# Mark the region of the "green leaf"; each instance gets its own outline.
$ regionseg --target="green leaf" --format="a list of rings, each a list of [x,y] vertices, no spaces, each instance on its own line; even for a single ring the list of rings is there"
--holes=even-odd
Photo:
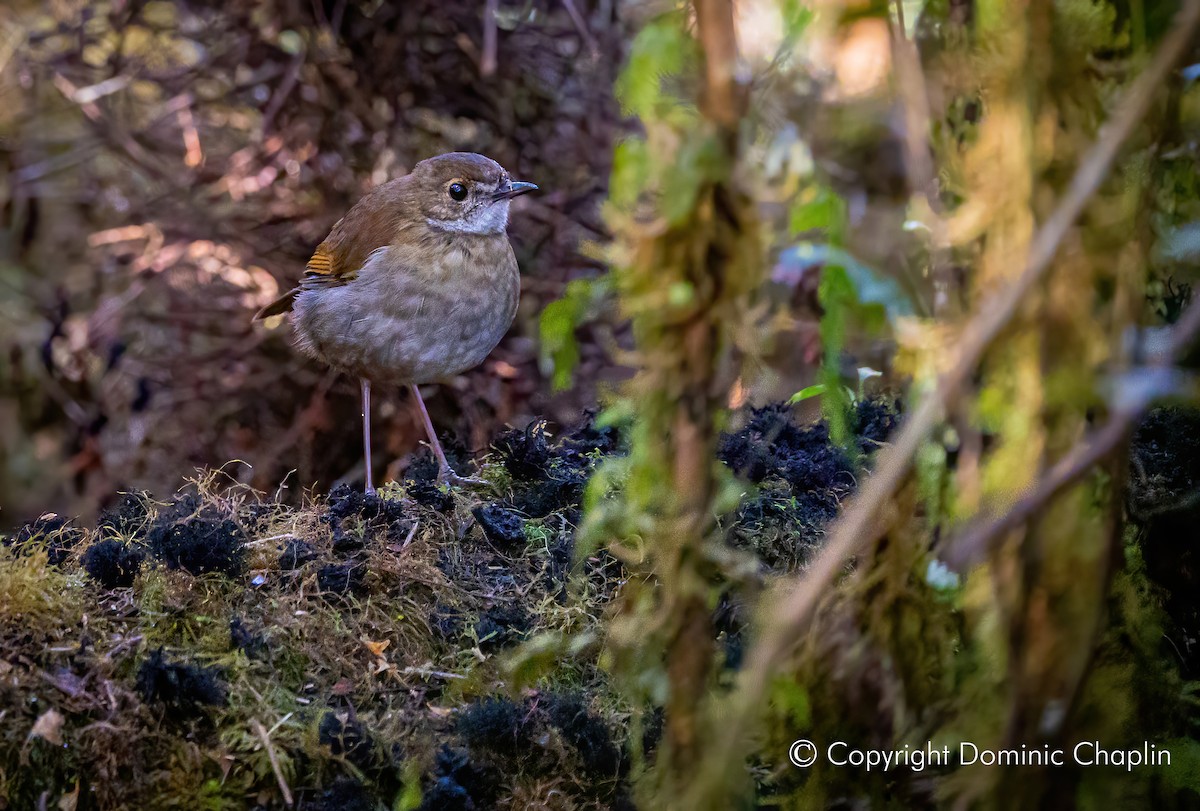
[[[633,206],[643,191],[648,188],[652,173],[652,164],[647,143],[641,137],[629,137],[618,143],[614,151],[613,166],[610,178],[610,200],[614,205],[625,208]]]
[[[771,707],[776,710],[781,718],[786,719],[790,728],[799,731],[807,728],[812,724],[811,704],[807,690],[803,686],[792,679],[782,676],[778,676],[772,680],[770,688]]]
[[[665,15],[642,29],[634,39],[628,61],[615,84],[615,92],[624,112],[646,119],[655,117],[664,102],[670,104],[672,100],[663,96],[662,85],[663,78],[682,73],[695,52],[695,43],[688,33],[681,14],[675,13]]]
[[[720,147],[713,137],[687,139],[677,154],[674,162],[663,167],[661,200],[660,205],[662,214],[670,225],[680,225],[694,212],[696,197],[706,181],[721,174],[723,160]]]
[[[793,236],[815,231],[824,232],[830,242],[841,243],[844,234],[846,217],[845,202],[837,194],[827,187],[814,184],[798,196],[790,211],[789,228]]]
[[[575,280],[569,283],[562,298],[549,304],[544,308],[539,321],[540,346],[539,363],[544,374],[550,374],[554,390],[560,391],[570,386],[574,369],[580,358],[578,342],[575,337],[576,328],[590,318],[608,292],[609,286],[606,278]]]
[[[789,404],[795,404],[820,395],[825,393],[827,386],[823,382],[806,387],[795,394],[789,400]]]
[[[800,0],[782,0],[781,8],[784,24],[784,38],[788,41],[798,38],[808,27],[815,15],[807,3]]]

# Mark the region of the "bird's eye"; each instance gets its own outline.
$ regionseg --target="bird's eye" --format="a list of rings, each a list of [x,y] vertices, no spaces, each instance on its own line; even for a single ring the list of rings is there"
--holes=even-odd
[[[466,199],[467,195],[467,188],[461,183],[456,182],[449,185],[448,192],[452,199],[460,202]]]

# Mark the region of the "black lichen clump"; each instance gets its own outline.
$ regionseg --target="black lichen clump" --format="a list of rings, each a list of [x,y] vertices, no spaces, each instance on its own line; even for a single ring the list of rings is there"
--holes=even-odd
[[[610,730],[600,718],[590,713],[584,700],[579,696],[565,696],[552,699],[549,708],[549,720],[567,743],[575,749],[586,772],[597,777],[614,777],[622,770],[623,764],[621,753],[612,738]]]
[[[483,612],[475,626],[475,633],[481,649],[487,651],[500,649],[525,640],[533,626],[533,619],[527,610],[518,604],[495,605]]]
[[[73,526],[71,520],[54,514],[46,514],[20,528],[12,539],[5,539],[5,545],[23,551],[29,549],[33,543],[41,543],[46,550],[48,562],[52,565],[62,566],[87,533],[83,529]]]
[[[448,488],[426,479],[406,479],[405,484],[405,493],[418,504],[443,513],[450,511],[454,505],[454,499]]]
[[[345,775],[337,777],[329,787],[318,793],[308,794],[301,806],[308,811],[375,811],[377,804],[376,799],[365,785],[351,777]]]
[[[195,575],[213,572],[236,576],[242,573],[244,566],[246,536],[238,524],[231,519],[193,517],[177,523],[167,521],[159,524],[150,532],[149,545],[152,553],[170,568],[183,570]]]
[[[559,510],[578,509],[587,481],[602,457],[618,452],[620,436],[614,427],[597,428],[594,424],[593,415],[589,413],[584,424],[553,444],[548,440],[544,421],[536,421],[522,431],[510,431],[501,435],[493,445],[505,467],[513,476],[513,493],[509,504],[530,518],[541,518]]]
[[[454,470],[461,473],[467,470],[471,460],[471,455],[465,446],[455,434],[448,432],[440,435],[441,444],[449,465]],[[405,478],[417,481],[435,482],[440,471],[438,462],[430,450],[426,449],[415,457],[405,472]]]
[[[493,447],[499,455],[504,466],[513,477],[522,481],[538,481],[545,477],[546,467],[550,459],[550,451],[546,433],[546,422],[536,419],[523,430],[511,430],[503,433],[493,442]]]
[[[803,491],[796,494],[786,483],[772,480],[761,484],[757,492],[744,500],[737,510],[730,540],[740,547],[752,549],[768,567],[778,571],[788,571],[806,563],[821,541],[827,524],[837,516],[840,494],[827,491]]]
[[[374,745],[365,728],[352,715],[344,718],[331,711],[322,716],[318,729],[318,739],[321,744],[328,747],[334,756],[344,758],[362,770],[370,766]]]
[[[388,521],[398,520],[404,517],[403,505],[397,501],[383,499],[374,493],[366,493],[352,488],[346,484],[340,484],[329,495],[329,516],[334,522],[353,516],[365,519],[383,518]]]
[[[88,575],[106,589],[132,586],[145,555],[141,549],[129,546],[116,538],[110,538],[97,542],[88,548],[82,557],[82,565]]]
[[[827,427],[821,423],[801,428],[794,423],[792,408],[785,404],[776,404],[755,410],[745,428],[736,433],[722,436],[717,456],[738,474],[758,484],[769,477],[777,477],[787,482],[796,490],[848,491],[854,484],[854,467],[844,452],[830,441]]]
[[[429,624],[430,628],[436,636],[444,641],[453,641],[463,634],[464,622],[462,612],[455,608],[437,603],[431,611],[429,617]]]
[[[860,449],[865,453],[869,453],[888,440],[899,424],[902,411],[901,401],[882,398],[864,399],[857,402],[851,423],[851,430],[858,439]]]
[[[364,534],[347,532],[339,523],[335,523],[332,528],[331,550],[336,556],[344,557],[352,555],[365,547],[366,541]]]
[[[307,563],[317,558],[318,554],[309,544],[299,539],[292,539],[285,546],[279,557],[279,566],[281,570],[292,571],[301,568]]]
[[[730,538],[735,545],[752,549],[771,569],[788,571],[804,564],[823,538],[825,528],[837,515],[842,501],[852,493],[862,472],[858,466],[885,441],[899,423],[899,404],[885,397],[857,402],[849,424],[859,451],[868,456],[857,463],[830,437],[826,424],[796,425],[793,408],[783,402],[754,410],[743,430],[722,436],[717,456],[737,474],[761,486],[738,507]]]
[[[498,503],[490,503],[474,508],[473,513],[488,540],[500,548],[510,548],[525,543],[524,519],[514,510]]]
[[[137,689],[147,702],[163,704],[168,714],[177,718],[186,718],[200,715],[204,706],[223,706],[227,700],[218,669],[179,662],[167,661],[161,648],[150,654],[139,668],[136,681]]]
[[[487,697],[466,707],[457,718],[456,729],[469,746],[500,753],[528,753],[536,746],[533,741],[531,715],[527,708],[502,697]]]
[[[365,563],[351,561],[346,563],[325,565],[317,572],[317,583],[321,592],[337,596],[354,595],[361,595],[364,591]]]
[[[97,528],[102,538],[135,538],[143,535],[149,520],[148,495],[143,494],[125,493],[118,504],[104,511],[99,518]]]
[[[1191,508],[1195,501],[1194,496],[1200,487],[1200,409],[1165,407],[1151,410],[1137,427],[1132,440],[1132,456],[1136,463],[1134,474],[1136,486],[1131,488],[1130,507],[1134,518],[1140,520],[1164,513]]]
[[[235,616],[229,621],[231,646],[242,651],[249,657],[256,657],[261,654],[266,644],[262,636],[251,631],[240,617]]]
[[[1131,483],[1127,495],[1130,518],[1139,531],[1139,541],[1147,575],[1165,591],[1164,607],[1173,627],[1166,633],[1179,657],[1185,678],[1195,678],[1200,672],[1200,647],[1193,642],[1200,636],[1200,551],[1194,542],[1195,528],[1200,522],[1200,410],[1175,406],[1152,409],[1137,427],[1132,440],[1130,473]]]
[[[467,751],[442,744],[436,755],[432,782],[425,788],[419,810],[424,811],[480,811],[490,807],[500,791],[500,774],[494,767],[474,762]]]

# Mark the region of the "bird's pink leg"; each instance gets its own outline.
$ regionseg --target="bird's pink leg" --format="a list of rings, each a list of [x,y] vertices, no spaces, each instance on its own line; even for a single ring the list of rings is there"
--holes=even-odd
[[[365,492],[370,495],[376,491],[373,485],[371,443],[371,384],[367,378],[360,379],[362,406],[363,434],[365,461]]]
[[[459,485],[489,485],[487,481],[480,479],[459,476],[450,467],[438,438],[417,384],[409,384],[416,401],[426,430],[430,445],[438,462],[439,468],[438,481]]]

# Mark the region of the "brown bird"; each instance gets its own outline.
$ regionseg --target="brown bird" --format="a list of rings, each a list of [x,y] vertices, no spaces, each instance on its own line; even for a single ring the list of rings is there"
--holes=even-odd
[[[421,396],[418,385],[445,380],[480,364],[503,337],[515,317],[520,289],[518,266],[506,233],[511,198],[538,189],[533,183],[516,181],[495,161],[475,153],[448,153],[419,162],[410,174],[374,188],[349,210],[315,251],[298,286],[259,312],[255,320],[291,311],[299,348],[310,356],[357,377],[361,384],[367,492],[373,492],[370,426],[371,385],[408,385],[416,399],[439,469],[439,481],[475,485],[479,480],[460,477],[450,468]]]

